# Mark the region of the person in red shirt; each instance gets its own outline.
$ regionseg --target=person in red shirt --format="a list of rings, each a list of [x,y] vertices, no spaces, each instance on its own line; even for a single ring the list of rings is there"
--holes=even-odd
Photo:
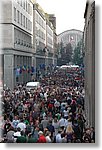
[[[51,103],[49,103],[48,106],[48,111],[51,112],[52,112],[53,108],[53,104]]]
[[[39,134],[38,144],[39,143],[46,143],[46,139],[42,131],[39,131],[38,135]]]

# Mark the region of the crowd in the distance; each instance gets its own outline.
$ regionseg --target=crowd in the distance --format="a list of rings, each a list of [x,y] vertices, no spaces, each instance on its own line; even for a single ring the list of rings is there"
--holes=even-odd
[[[26,85],[17,85],[12,92],[10,89],[4,89],[2,93],[2,124],[0,124],[0,128],[2,135],[1,142],[8,143],[95,143],[95,132],[93,127],[86,128],[85,124],[86,120],[84,113],[84,105],[85,101],[84,96],[85,96],[84,85],[84,76],[82,68],[76,68],[78,69],[64,70],[54,70],[53,74],[49,74],[40,79],[41,87],[27,92]]]

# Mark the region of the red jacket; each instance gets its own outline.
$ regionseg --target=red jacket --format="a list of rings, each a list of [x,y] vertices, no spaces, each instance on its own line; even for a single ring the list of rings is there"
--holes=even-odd
[[[46,143],[46,139],[44,135],[40,135],[39,140],[38,138],[38,143]]]
[[[48,108],[51,109],[53,108],[53,104],[49,103]]]

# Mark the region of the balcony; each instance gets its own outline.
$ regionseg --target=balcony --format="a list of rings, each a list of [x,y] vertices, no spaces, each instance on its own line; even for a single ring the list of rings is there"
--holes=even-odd
[[[22,39],[17,39],[14,43],[14,48],[20,50],[26,51],[30,51],[34,48],[33,47],[32,43],[26,41],[20,40]]]

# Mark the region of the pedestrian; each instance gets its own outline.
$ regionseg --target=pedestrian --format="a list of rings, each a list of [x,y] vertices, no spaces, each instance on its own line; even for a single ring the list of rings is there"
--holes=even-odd
[[[61,134],[62,130],[60,129],[59,128],[57,135],[55,137],[55,143],[62,143],[62,139]]]
[[[14,128],[11,126],[10,126],[9,130],[8,130],[6,138],[7,138],[7,143],[14,143],[14,136],[13,136],[15,132]]]
[[[51,136],[51,132],[47,131],[45,135],[46,139],[46,143],[52,143]]]
[[[53,138],[55,131],[54,126],[52,124],[52,120],[50,120],[47,127],[48,131],[51,132],[51,140]]]
[[[46,138],[41,130],[40,132],[39,130],[38,136],[39,134],[39,137],[37,143],[46,143]]]
[[[55,137],[57,134],[60,126],[59,125],[59,123],[57,117],[56,116],[53,120],[52,124],[54,127],[55,133]]]
[[[13,133],[14,138],[14,142],[16,142],[17,139],[20,135],[21,137],[21,128],[19,127],[18,126],[17,131],[15,131],[14,135]]]
[[[15,115],[13,120],[12,123],[13,127],[16,129],[19,122],[20,122],[18,118],[19,117]]]
[[[20,127],[21,131],[23,131],[25,133],[26,128],[26,124],[24,122],[23,118],[20,118],[20,122],[18,123],[17,128]]]
[[[18,136],[16,142],[17,143],[27,143],[27,139],[25,134],[23,130],[21,130],[21,136]]]

